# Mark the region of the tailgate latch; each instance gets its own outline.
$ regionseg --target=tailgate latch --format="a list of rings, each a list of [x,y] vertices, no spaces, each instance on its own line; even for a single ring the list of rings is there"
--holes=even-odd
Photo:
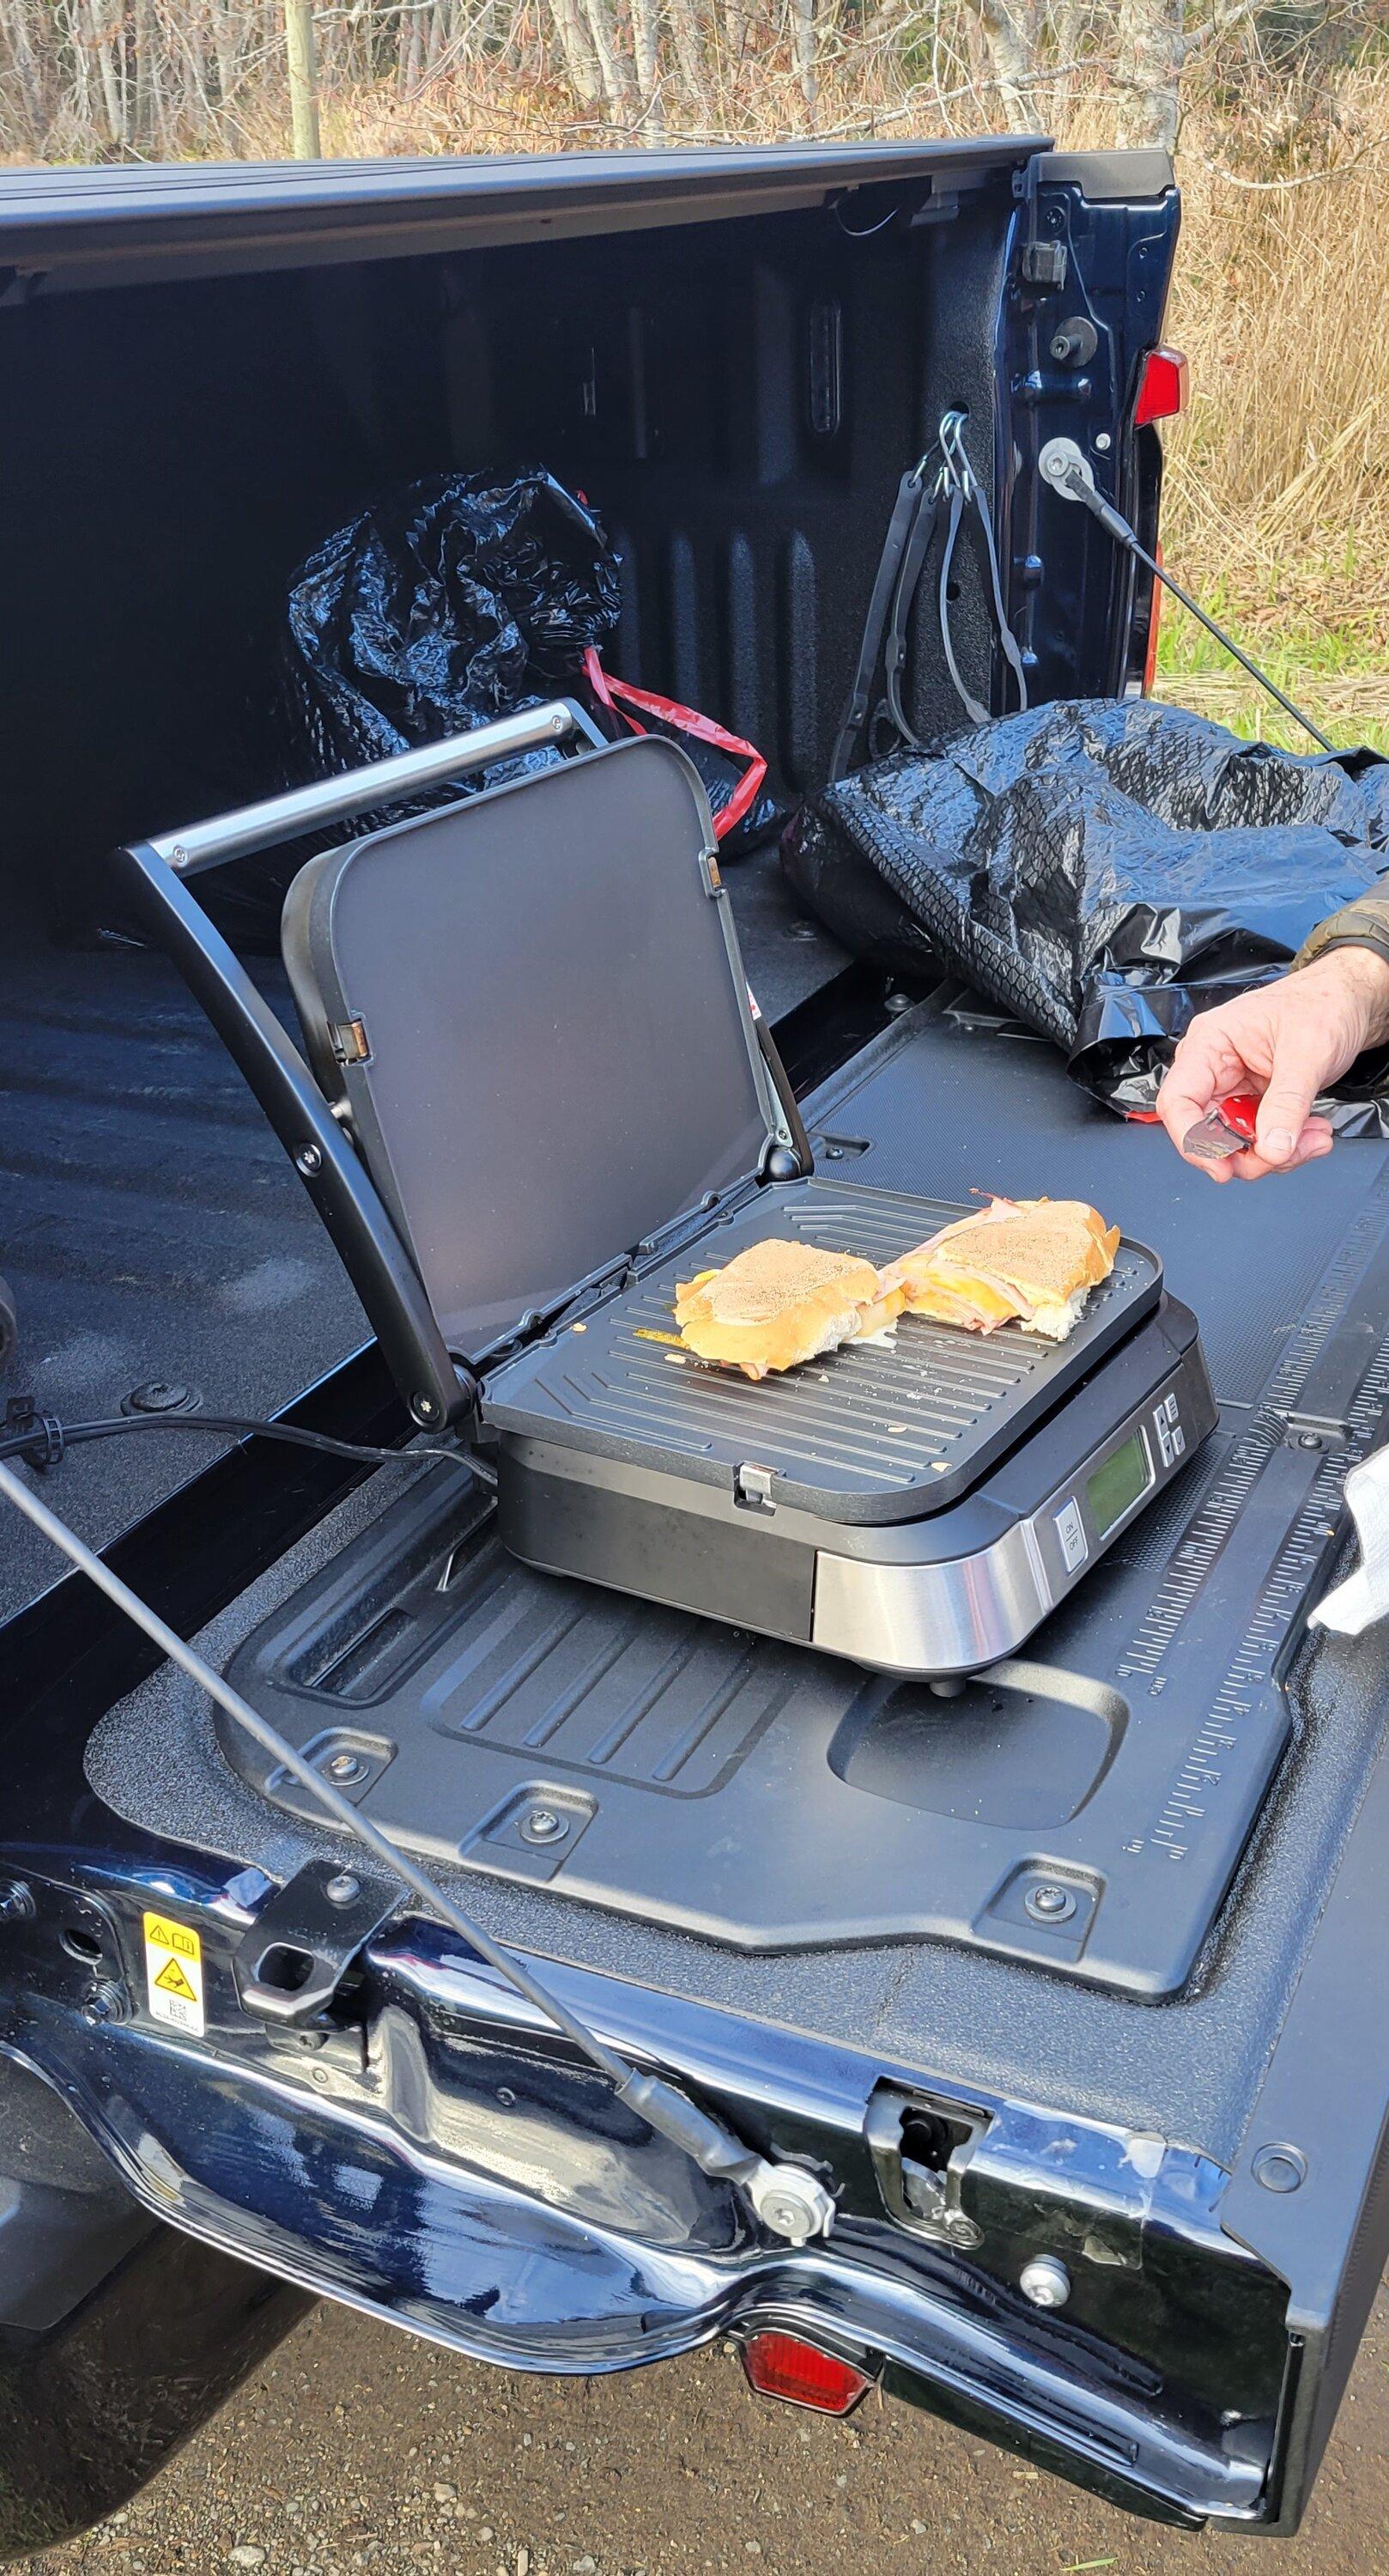
[[[380,1877],[369,1877],[327,1860],[309,1861],[271,1897],[241,1939],[233,1958],[235,1984],[244,2011],[283,2027],[302,2028],[317,2019],[334,2001],[346,1973],[365,1944],[389,1917],[403,1897],[400,1885]]]

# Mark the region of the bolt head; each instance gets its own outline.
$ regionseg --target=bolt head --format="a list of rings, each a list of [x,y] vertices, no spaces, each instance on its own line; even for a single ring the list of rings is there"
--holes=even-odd
[[[343,1750],[334,1754],[327,1763],[326,1769],[328,1777],[337,1783],[358,1781],[366,1776],[367,1766],[361,1757],[347,1750]]]
[[[1077,1900],[1073,1891],[1058,1882],[1040,1882],[1028,1890],[1024,1898],[1025,1909],[1034,1920],[1049,1924],[1058,1924],[1067,1920],[1076,1913]]]
[[[83,2017],[91,2025],[103,2025],[120,2020],[124,2013],[124,2000],[121,1989],[113,1980],[102,1980],[94,1985],[83,2007]]]
[[[1112,445],[1112,438],[1110,433],[1101,431],[1096,435],[1093,443],[1097,452],[1107,453]]]
[[[302,1176],[309,1177],[316,1176],[322,1168],[323,1158],[321,1148],[315,1143],[310,1142],[302,1146],[296,1153],[294,1158],[296,1167]]]
[[[531,1843],[541,1845],[551,1844],[566,1839],[570,1829],[569,1820],[556,1810],[541,1806],[532,1809],[522,1818],[519,1829],[523,1839]]]
[[[1058,2310],[1066,2304],[1071,2294],[1071,2281],[1065,2266],[1055,2256],[1044,2254],[1029,2259],[1020,2276],[1020,2289],[1032,2305],[1045,2310]]]
[[[1272,2192],[1283,2194],[1298,2190],[1307,2177],[1307,2159],[1297,2146],[1281,2143],[1262,2145],[1252,2159],[1251,2169],[1255,2180],[1260,2186]]]
[[[325,1883],[324,1894],[328,1901],[336,1907],[346,1907],[354,1903],[361,1894],[360,1881],[349,1872],[337,1872]]]

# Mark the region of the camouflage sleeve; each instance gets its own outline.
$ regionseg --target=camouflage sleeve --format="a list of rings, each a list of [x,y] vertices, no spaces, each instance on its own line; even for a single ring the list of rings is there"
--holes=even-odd
[[[1293,961],[1294,969],[1305,966],[1331,949],[1348,944],[1362,944],[1370,947],[1389,962],[1389,885],[1383,892],[1376,890],[1358,896],[1315,928]]]

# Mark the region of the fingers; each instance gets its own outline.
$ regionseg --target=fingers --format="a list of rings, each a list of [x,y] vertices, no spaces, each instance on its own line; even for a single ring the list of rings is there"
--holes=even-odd
[[[1271,1075],[1261,1101],[1256,1125],[1255,1158],[1269,1169],[1290,1169],[1305,1158],[1302,1145],[1315,1098],[1328,1074],[1329,1047],[1325,1032],[1314,1028],[1290,1027],[1278,1031]]]
[[[1250,1149],[1229,1159],[1220,1169],[1220,1177],[1253,1180],[1281,1172],[1290,1172],[1322,1158],[1331,1151],[1334,1141],[1334,1132],[1327,1120],[1315,1116],[1304,1124],[1291,1155],[1280,1161],[1268,1161],[1258,1150]]]
[[[1237,1049],[1220,1024],[1220,1014],[1211,1014],[1197,1020],[1181,1042],[1155,1102],[1158,1114],[1173,1144],[1182,1152],[1185,1137],[1209,1112],[1216,1100],[1251,1082],[1252,1077]],[[1199,1163],[1199,1158],[1183,1155],[1186,1160],[1216,1174],[1222,1167]]]

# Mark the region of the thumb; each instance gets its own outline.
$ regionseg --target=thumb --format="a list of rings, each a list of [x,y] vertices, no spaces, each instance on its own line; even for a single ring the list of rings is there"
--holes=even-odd
[[[1265,1162],[1275,1166],[1291,1161],[1327,1069],[1325,1041],[1313,1031],[1280,1033],[1269,1082],[1260,1102],[1256,1131],[1256,1151]]]

